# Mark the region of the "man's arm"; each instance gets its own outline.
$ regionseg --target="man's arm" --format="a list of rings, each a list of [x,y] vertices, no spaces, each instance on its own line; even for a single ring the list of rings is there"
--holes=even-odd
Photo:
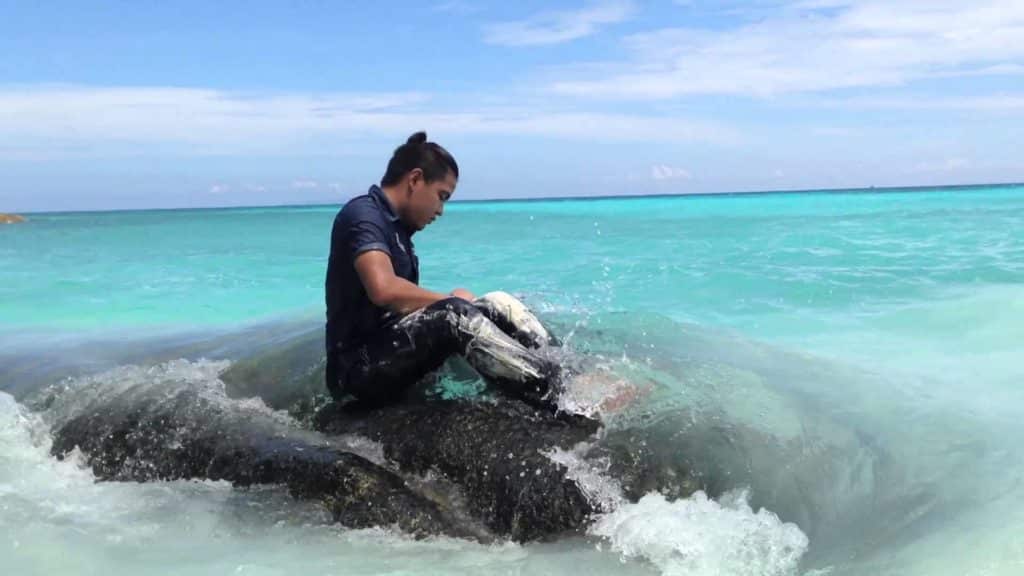
[[[354,265],[369,299],[376,305],[402,314],[406,314],[448,297],[449,296],[427,290],[411,282],[395,275],[392,262],[388,254],[379,250],[368,250],[357,256]]]

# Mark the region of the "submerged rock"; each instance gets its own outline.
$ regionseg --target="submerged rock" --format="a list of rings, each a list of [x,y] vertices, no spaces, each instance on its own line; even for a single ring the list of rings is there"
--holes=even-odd
[[[228,481],[236,485],[282,484],[297,497],[321,501],[348,527],[396,526],[414,535],[447,534],[487,541],[497,537],[521,541],[546,540],[587,527],[593,515],[656,490],[672,498],[686,497],[698,488],[714,493],[715,481],[692,472],[703,468],[700,462],[679,458],[679,451],[651,450],[661,439],[635,430],[603,430],[599,422],[584,417],[539,410],[509,399],[444,400],[436,398],[371,410],[331,403],[314,414],[298,411],[299,421],[268,408],[263,400],[228,397],[270,385],[271,374],[296,389],[296,384],[320,379],[318,366],[310,361],[288,362],[287,354],[270,356],[271,366],[313,365],[308,369],[279,370],[255,381],[245,378],[267,361],[245,364],[175,361],[149,368],[125,367],[81,381],[43,405],[53,428],[53,453],[61,458],[78,446],[99,479],[137,481],[203,478]],[[279,406],[293,408],[299,393],[283,391],[272,397]],[[688,453],[694,445],[673,437],[672,442]],[[589,484],[595,477],[602,490]]]
[[[567,450],[593,437],[599,423],[583,418],[537,411],[519,402],[434,401],[361,412],[331,404],[315,416],[319,432],[301,428],[296,421],[256,400],[227,398],[224,385],[217,377],[224,365],[177,361],[152,368],[125,367],[55,391],[37,403],[52,425],[54,455],[62,459],[78,448],[98,479],[109,481],[148,481],[186,479],[226,480],[235,485],[278,484],[286,486],[294,496],[324,502],[339,522],[348,527],[395,526],[413,535],[449,535],[487,541],[497,537],[521,541],[546,539],[584,527],[595,508],[565,465],[548,457],[553,450]]]
[[[321,500],[341,524],[354,528],[397,525],[404,531],[419,536],[438,534],[481,537],[447,516],[436,503],[415,492],[402,477],[360,456],[332,447],[316,434],[290,429],[271,412],[224,399],[193,385],[169,386],[161,381],[160,386],[135,386],[119,392],[103,394],[101,399],[86,403],[55,427],[52,454],[60,458],[79,447],[97,477],[102,480],[139,481],[193,479],[225,480],[237,485],[284,484],[295,497]]]
[[[258,397],[270,407],[287,411],[295,417],[305,420],[314,410],[317,396],[326,393],[325,375],[324,335],[322,325],[314,328],[300,331],[235,361],[219,376],[226,386],[227,395],[234,398]]]
[[[9,224],[25,222],[27,220],[22,216],[14,214],[10,214],[0,213],[0,224]]]

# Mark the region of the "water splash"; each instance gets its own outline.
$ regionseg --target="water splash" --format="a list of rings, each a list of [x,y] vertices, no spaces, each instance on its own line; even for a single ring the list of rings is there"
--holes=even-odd
[[[124,365],[97,374],[67,379],[40,392],[29,401],[30,406],[46,410],[42,414],[48,424],[53,425],[63,422],[92,407],[104,405],[108,400],[134,389],[166,389],[168,394],[174,394],[182,384],[197,389],[205,399],[218,404],[230,402],[235,409],[258,414],[271,420],[283,427],[295,426],[295,422],[286,412],[271,409],[259,398],[232,399],[228,397],[225,383],[220,379],[220,375],[231,366],[231,362],[222,360],[196,360],[177,359],[150,366],[136,365]]]
[[[807,548],[808,540],[796,525],[781,522],[775,514],[764,509],[754,512],[748,503],[749,494],[745,491],[726,494],[717,502],[708,498],[703,492],[697,492],[691,498],[669,502],[662,494],[650,493],[634,504],[626,504],[597,518],[588,532],[609,540],[613,549],[626,558],[644,558],[666,575],[683,574],[694,576],[783,576],[797,573],[799,560]]]
[[[582,443],[569,450],[555,448],[545,454],[550,460],[566,468],[566,478],[576,483],[588,500],[597,510],[608,511],[613,510],[626,501],[623,495],[622,490],[617,481],[606,474],[610,464],[606,459],[587,459],[583,457],[592,446],[587,443]]]
[[[749,490],[729,491],[716,501],[700,491],[685,499],[670,501],[662,494],[653,491],[634,503],[627,501],[618,482],[608,474],[609,462],[603,459],[585,458],[592,445],[583,442],[569,450],[556,449],[546,454],[551,460],[566,467],[566,476],[577,484],[588,498],[602,514],[597,515],[587,533],[606,539],[623,560],[634,558],[649,561],[665,575],[684,574],[690,576],[782,576],[796,574],[799,562],[809,545],[808,537],[794,524],[782,522],[773,512],[765,509],[754,511],[749,504]]]

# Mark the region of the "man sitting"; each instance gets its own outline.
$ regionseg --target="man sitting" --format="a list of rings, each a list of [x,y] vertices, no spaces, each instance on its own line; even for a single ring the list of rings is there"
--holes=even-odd
[[[500,291],[477,298],[462,288],[443,294],[419,287],[419,264],[411,237],[441,216],[456,187],[459,174],[456,160],[440,145],[426,140],[426,133],[418,132],[395,150],[380,185],[349,201],[334,219],[325,288],[327,312],[326,335],[327,359],[326,384],[333,397],[354,396],[364,404],[376,406],[399,402],[409,387],[440,366],[453,354],[461,355],[489,382],[504,392],[535,405],[552,405],[550,386],[558,374],[558,366],[537,352],[539,348],[558,343],[520,301]]]

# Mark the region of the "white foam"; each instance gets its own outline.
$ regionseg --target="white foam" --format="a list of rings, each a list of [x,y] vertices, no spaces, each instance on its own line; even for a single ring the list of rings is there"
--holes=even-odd
[[[71,483],[90,484],[94,480],[91,472],[81,466],[77,451],[61,462],[51,458],[49,452],[52,442],[47,426],[39,416],[21,405],[9,394],[0,392],[0,492],[23,494],[41,488],[40,481],[52,488],[62,488]]]
[[[729,494],[716,502],[700,491],[687,499],[669,502],[659,493],[648,494],[634,504],[623,504],[613,511],[598,517],[589,530],[591,534],[605,538],[611,543],[612,548],[626,558],[644,558],[666,575],[683,574],[690,576],[778,576],[796,573],[799,561],[808,546],[808,539],[795,524],[781,522],[773,512],[762,509],[754,513],[747,501],[748,495],[743,491]]]
[[[571,450],[555,448],[544,455],[566,468],[566,477],[576,483],[591,504],[602,513],[596,516],[589,530],[589,534],[607,539],[613,549],[624,558],[637,558],[649,561],[665,575],[684,574],[691,576],[781,576],[795,573],[800,559],[808,547],[808,539],[795,524],[782,522],[773,512],[763,509],[754,512],[748,502],[750,494],[746,490],[729,492],[716,502],[699,491],[689,498],[670,502],[660,493],[650,493],[635,503],[628,502],[618,482],[608,474],[610,463],[607,459],[584,458],[592,445],[581,442]]]
[[[51,426],[64,422],[85,410],[102,405],[108,400],[138,387],[156,391],[165,390],[169,395],[177,393],[182,385],[189,386],[207,400],[215,404],[230,403],[235,410],[250,412],[269,419],[284,427],[294,426],[295,422],[286,412],[270,408],[259,397],[243,398],[229,398],[220,375],[230,366],[230,362],[221,360],[215,361],[202,359],[194,361],[177,359],[150,366],[124,365],[97,374],[69,379],[44,391],[41,397],[49,397],[48,408],[42,415]]]
[[[606,473],[610,464],[606,459],[586,459],[582,456],[590,449],[590,445],[586,443],[581,443],[571,450],[565,450],[556,447],[549,451],[544,453],[550,460],[566,468],[566,478],[575,482],[589,502],[597,509],[603,511],[611,511],[625,501],[620,485]]]

